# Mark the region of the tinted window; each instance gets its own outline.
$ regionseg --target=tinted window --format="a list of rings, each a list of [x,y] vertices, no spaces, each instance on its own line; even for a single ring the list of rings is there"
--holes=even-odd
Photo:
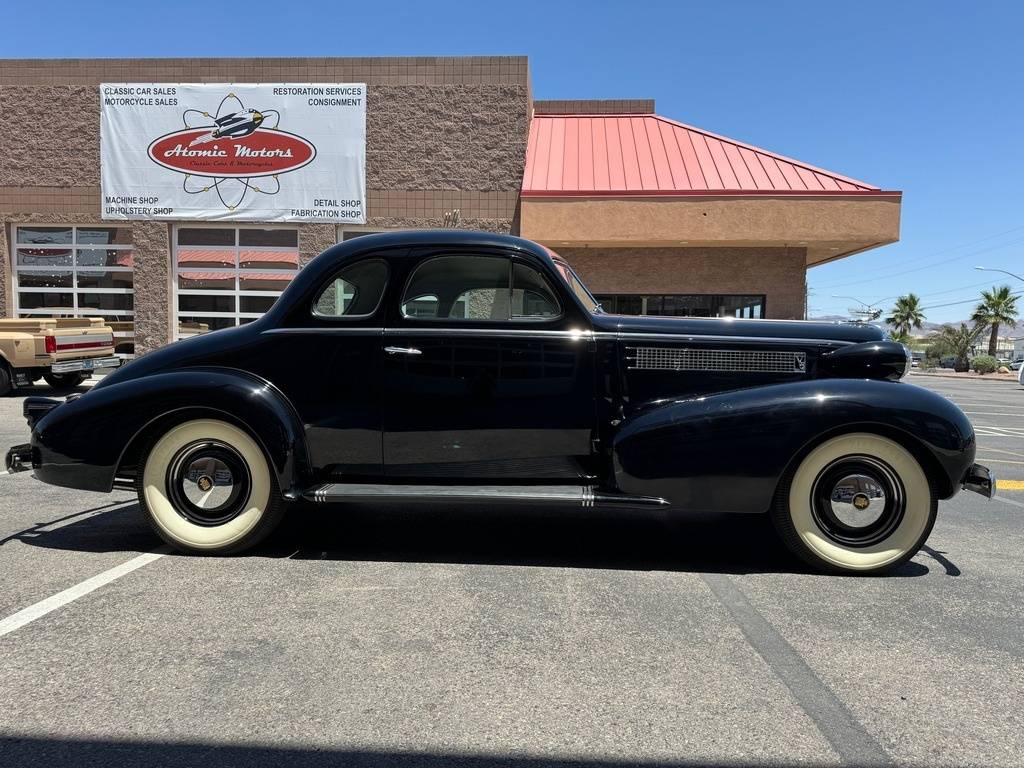
[[[385,288],[387,279],[387,266],[382,260],[367,260],[352,265],[344,269],[327,285],[314,304],[314,313],[323,317],[347,317],[364,316],[372,314],[379,304]]]
[[[512,265],[511,260],[501,257],[469,256],[449,256],[430,259],[419,266],[407,286],[401,307],[404,316],[417,319],[500,320],[553,317],[560,314],[559,304],[547,282],[539,272],[523,264]]]
[[[544,277],[537,271],[523,264],[517,263],[513,266],[512,301],[512,318],[520,318],[555,317],[560,314],[559,304]]]
[[[509,316],[510,261],[500,257],[451,256],[431,259],[420,265],[409,282],[401,304],[404,316],[425,319],[483,319],[506,320]]]

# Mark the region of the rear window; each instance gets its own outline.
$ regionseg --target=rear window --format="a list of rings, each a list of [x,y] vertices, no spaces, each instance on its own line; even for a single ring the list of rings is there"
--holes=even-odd
[[[388,270],[384,260],[372,259],[351,265],[343,269],[323,290],[315,301],[313,311],[315,315],[325,318],[341,318],[364,317],[373,314],[380,303],[387,282]]]

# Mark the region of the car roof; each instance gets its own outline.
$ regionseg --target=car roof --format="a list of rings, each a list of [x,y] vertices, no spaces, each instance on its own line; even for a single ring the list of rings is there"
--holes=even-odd
[[[547,249],[531,241],[507,234],[470,230],[443,229],[428,229],[393,231],[362,235],[343,242],[346,251],[359,252],[370,249],[427,246],[465,246],[511,248],[531,253],[543,257],[549,257]]]

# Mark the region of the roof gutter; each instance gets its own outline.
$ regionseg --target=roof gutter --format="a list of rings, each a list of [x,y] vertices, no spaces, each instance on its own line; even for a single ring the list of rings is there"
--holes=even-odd
[[[596,199],[630,197],[641,197],[662,199],[724,197],[795,198],[848,198],[901,199],[903,191],[893,190],[792,190],[787,191],[773,190],[688,190],[682,191],[660,190],[521,190],[521,198],[591,198]]]

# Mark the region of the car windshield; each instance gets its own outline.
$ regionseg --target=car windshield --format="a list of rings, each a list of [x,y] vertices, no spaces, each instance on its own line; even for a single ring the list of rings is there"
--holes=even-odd
[[[568,286],[590,313],[600,313],[602,310],[601,306],[569,265],[554,253],[549,251],[553,257],[554,264],[559,274]]]

